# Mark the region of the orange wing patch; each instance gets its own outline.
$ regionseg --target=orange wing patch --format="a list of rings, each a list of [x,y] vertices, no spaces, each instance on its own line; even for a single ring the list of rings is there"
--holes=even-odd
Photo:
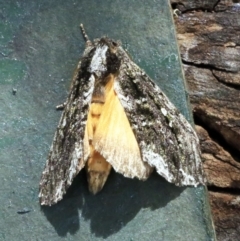
[[[89,190],[95,194],[101,190],[105,183],[112,167],[118,172],[127,177],[141,177],[141,179],[146,179],[149,175],[152,169],[148,164],[142,161],[140,151],[135,137],[123,108],[114,90],[114,76],[110,74],[108,82],[105,87],[105,103],[95,102],[93,96],[93,103],[91,104],[86,126],[88,139],[91,150],[89,159],[86,166],[88,175]]]

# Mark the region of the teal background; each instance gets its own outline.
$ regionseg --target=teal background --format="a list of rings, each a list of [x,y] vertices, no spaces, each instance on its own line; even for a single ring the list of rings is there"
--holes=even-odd
[[[85,174],[83,171],[76,179],[64,199],[58,204],[51,207],[40,208],[38,201],[38,184],[61,112],[55,111],[55,106],[65,101],[73,72],[84,49],[84,43],[78,25],[83,23],[91,40],[106,35],[116,40],[120,40],[134,61],[150,75],[186,117],[190,120],[183,79],[170,9],[167,0],[150,1],[136,0],[129,1],[125,0],[104,1],[90,0],[76,1],[72,0],[6,1],[0,0],[0,172],[0,240],[82,240],[118,240],[122,241],[147,240],[188,240],[205,241],[214,239],[206,191],[204,187],[192,188],[180,188],[168,183],[155,173],[145,182],[127,179],[118,174],[112,172],[104,190],[99,195],[93,196],[88,193]],[[16,89],[15,96],[12,89]]]

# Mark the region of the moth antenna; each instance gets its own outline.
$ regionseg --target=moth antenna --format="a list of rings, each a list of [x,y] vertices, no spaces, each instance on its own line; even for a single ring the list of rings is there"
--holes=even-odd
[[[88,35],[87,35],[85,30],[83,24],[80,24],[81,31],[85,41],[87,45],[91,45],[92,43],[89,38]]]

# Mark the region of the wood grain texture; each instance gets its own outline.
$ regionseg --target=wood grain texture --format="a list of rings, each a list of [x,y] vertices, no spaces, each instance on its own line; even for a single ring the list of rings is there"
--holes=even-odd
[[[175,19],[177,32],[177,36],[189,91],[190,100],[193,110],[195,121],[204,127],[197,127],[197,132],[199,136],[201,145],[202,157],[204,161],[204,167],[211,192],[210,197],[212,209],[218,240],[238,240],[240,232],[236,225],[239,223],[239,205],[230,205],[232,199],[238,200],[240,187],[239,176],[240,167],[239,163],[240,149],[240,50],[240,41],[239,37],[240,31],[240,13],[239,2],[230,0],[222,1],[178,1],[172,0],[171,2],[174,9],[177,8],[181,11]]]

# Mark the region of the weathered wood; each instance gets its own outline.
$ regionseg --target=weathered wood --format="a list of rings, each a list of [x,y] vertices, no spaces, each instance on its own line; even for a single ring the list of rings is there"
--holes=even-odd
[[[224,138],[225,142],[219,142],[219,137],[215,142],[201,126],[196,127],[200,140],[204,166],[208,181],[208,186],[211,187],[210,200],[218,241],[239,240],[240,234],[240,197],[239,193],[240,187],[240,98],[240,8],[238,1],[228,0],[223,1],[175,0],[171,0],[172,7],[181,11],[175,19],[177,32],[177,36],[189,91],[189,95],[194,114],[195,120],[204,125],[210,133],[212,132],[217,133],[221,140]]]
[[[217,235],[217,240],[220,241],[235,241],[239,240],[240,228],[240,197],[239,195],[235,195],[224,193],[209,192],[210,202],[212,210],[213,218]]]
[[[223,188],[239,188],[240,180],[240,163],[236,162],[233,158],[230,153],[226,151],[219,145],[210,138],[207,131],[200,126],[196,126],[196,130],[201,143],[202,157],[204,168],[207,178],[208,182],[208,186],[211,186]]]
[[[193,10],[197,9],[206,10],[212,11],[219,0],[204,0],[206,1],[200,0],[196,0],[192,1],[188,0],[172,0],[170,1],[173,7],[179,9],[181,12]]]
[[[220,133],[227,142],[240,152],[240,93],[239,89],[240,77],[240,45],[240,20],[240,12],[234,11],[230,14],[227,12],[191,12],[184,14],[176,18],[177,33],[182,59],[185,64],[186,78],[190,87],[190,99],[197,118],[198,116],[206,125]]]
[[[178,27],[178,39],[182,55],[182,59],[187,62],[199,65],[232,73],[237,73],[240,69],[240,57],[239,59],[240,49],[239,47],[240,43],[239,35],[240,31],[240,24],[237,20],[240,16],[238,12],[231,14],[224,12],[213,13],[207,12],[189,12],[176,18],[176,23]]]
[[[238,89],[232,88],[221,83],[217,79],[214,75],[212,70],[210,69],[188,65],[184,65],[185,73],[186,78],[188,83],[190,100],[193,108],[195,118],[206,124],[209,128],[214,130],[220,134],[227,141],[229,145],[240,151],[240,92]]]
[[[214,11],[218,12],[220,11],[224,11],[231,10],[229,11],[235,10],[233,11],[238,11],[239,7],[238,4],[239,2],[235,0],[221,0],[223,1],[215,0],[170,0],[173,9],[178,9],[182,12],[192,11],[194,10],[207,11]]]

